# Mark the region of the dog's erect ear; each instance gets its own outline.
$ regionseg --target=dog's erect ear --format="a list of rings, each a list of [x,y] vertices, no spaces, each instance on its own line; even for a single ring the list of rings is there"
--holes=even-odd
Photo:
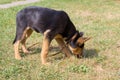
[[[71,39],[72,40],[74,40],[77,36],[79,34],[81,38],[84,34],[83,32],[78,32],[80,33],[76,33]]]
[[[85,42],[91,39],[91,37],[84,37],[83,40],[84,38],[84,42]]]
[[[82,37],[84,34],[84,32],[79,32],[80,37]]]
[[[70,39],[73,40],[77,37],[78,33],[77,33]]]
[[[81,44],[82,44],[90,39],[90,37],[80,37],[77,41],[76,43]]]
[[[78,38],[78,39],[76,43],[77,44],[83,44],[84,43],[84,39],[85,38],[82,37]]]

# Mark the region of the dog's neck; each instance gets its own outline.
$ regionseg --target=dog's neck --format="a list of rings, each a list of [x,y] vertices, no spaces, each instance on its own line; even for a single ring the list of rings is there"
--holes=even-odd
[[[62,34],[65,39],[66,43],[70,43],[69,42],[76,33],[78,33],[79,36],[79,31],[77,31],[74,25],[71,21],[72,20],[68,19],[66,27],[63,34]]]

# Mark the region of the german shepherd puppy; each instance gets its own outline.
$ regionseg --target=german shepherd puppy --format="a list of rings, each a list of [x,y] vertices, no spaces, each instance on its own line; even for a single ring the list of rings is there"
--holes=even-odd
[[[40,7],[31,6],[23,9],[17,13],[16,20],[16,34],[15,38],[13,42],[14,46],[15,56],[16,59],[21,59],[21,57],[19,51],[19,45],[21,42],[22,46],[21,46],[24,53],[29,53],[25,45],[27,38],[31,35],[33,31],[36,31],[38,33],[42,33],[43,35],[43,41],[41,55],[42,64],[47,64],[47,58],[48,52],[50,45],[51,41],[54,39],[56,40],[63,52],[68,57],[72,56],[71,55],[71,52],[79,58],[83,53],[84,43],[91,38],[86,37],[83,37],[83,32],[81,32],[77,31],[74,25],[71,21],[67,13],[63,11],[59,11],[51,9]],[[67,47],[68,46],[69,46],[69,48]],[[67,44],[67,46],[66,45]]]

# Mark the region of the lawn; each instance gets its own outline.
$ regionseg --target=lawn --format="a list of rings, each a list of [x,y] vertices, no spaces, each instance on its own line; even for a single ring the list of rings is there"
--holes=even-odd
[[[36,3],[20,6],[15,7],[7,9],[1,9],[0,12],[0,80],[120,80],[120,4],[119,6],[120,2],[119,0],[43,0],[41,1]],[[27,6],[41,6],[50,8],[58,10],[62,10],[66,11],[69,15],[72,21],[75,25],[78,30],[84,32],[85,36],[89,36],[93,38],[87,42],[86,43],[84,53],[84,57],[80,59],[77,59],[73,57],[69,58],[71,59],[64,58],[64,54],[62,52],[54,56],[48,57],[49,61],[53,63],[49,66],[45,66],[41,65],[40,54],[42,42],[42,35],[34,32],[30,38],[28,39],[27,44],[28,47],[37,42],[39,42],[39,44],[32,47],[29,49],[33,52],[29,55],[26,55],[21,51],[23,58],[22,60],[15,60],[14,58],[14,54],[12,42],[14,40],[15,34],[16,25],[15,21],[16,15],[17,12]],[[61,49],[55,48],[59,46],[57,44],[53,39],[52,45],[53,49],[50,49],[49,55],[57,52]]]

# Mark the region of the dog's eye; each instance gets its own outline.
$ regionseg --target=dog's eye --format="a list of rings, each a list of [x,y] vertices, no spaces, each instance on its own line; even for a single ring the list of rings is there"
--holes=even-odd
[[[70,42],[70,46],[73,48],[77,48],[78,47],[74,42]]]

